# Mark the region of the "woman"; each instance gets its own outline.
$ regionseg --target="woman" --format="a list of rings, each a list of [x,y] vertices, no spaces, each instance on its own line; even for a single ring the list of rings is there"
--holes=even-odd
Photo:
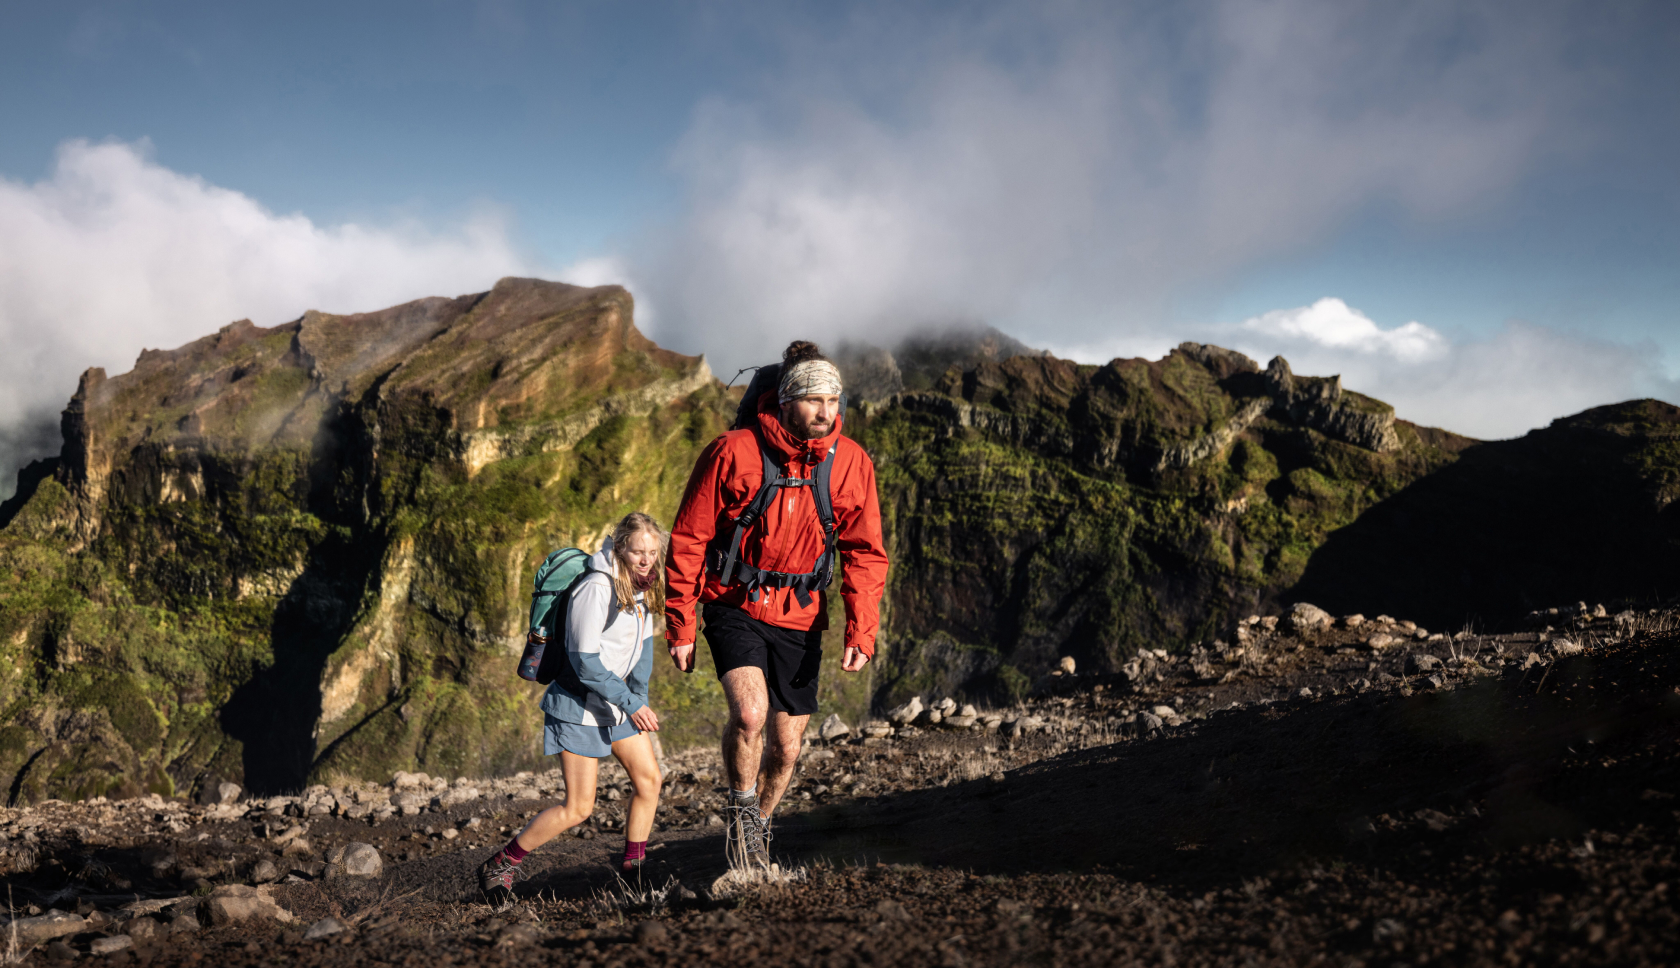
[[[590,571],[573,587],[566,615],[565,644],[568,662],[543,696],[545,754],[560,754],[566,792],[565,801],[542,812],[480,868],[481,887],[485,892],[510,891],[520,862],[531,851],[590,817],[594,807],[599,758],[614,755],[629,775],[634,791],[629,807],[622,869],[630,872],[641,865],[658,803],[662,780],[658,761],[647,733],[659,730],[658,716],[647,704],[652,662],[653,617],[663,613],[666,535],[652,518],[637,511],[626,516],[589,564]]]

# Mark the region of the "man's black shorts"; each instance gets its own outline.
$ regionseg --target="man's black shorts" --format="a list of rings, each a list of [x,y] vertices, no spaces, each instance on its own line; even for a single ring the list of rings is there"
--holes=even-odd
[[[785,629],[754,619],[738,608],[707,602],[703,607],[704,630],[719,677],[732,669],[750,666],[761,669],[765,675],[771,708],[792,715],[811,715],[817,710],[817,690],[820,667],[822,632]]]

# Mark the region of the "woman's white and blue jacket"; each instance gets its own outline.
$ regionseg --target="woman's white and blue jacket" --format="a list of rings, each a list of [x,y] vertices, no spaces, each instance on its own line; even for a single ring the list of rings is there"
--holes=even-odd
[[[610,537],[588,563],[591,570],[573,587],[566,617],[565,647],[572,677],[563,672],[550,684],[540,706],[547,715],[563,722],[610,727],[623,722],[647,703],[653,656],[653,621],[638,591],[634,613],[619,611],[610,577],[617,565]]]

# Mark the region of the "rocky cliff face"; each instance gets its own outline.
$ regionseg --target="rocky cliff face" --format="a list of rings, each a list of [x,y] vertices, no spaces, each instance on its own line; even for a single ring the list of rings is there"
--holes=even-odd
[[[591,546],[629,509],[671,519],[695,457],[732,419],[736,401],[699,359],[663,351],[636,331],[628,293],[508,278],[489,292],[346,317],[313,313],[268,330],[241,321],[177,350],[145,352],[129,374],[88,371],[65,414],[62,456],[30,466],[0,513],[0,779],[10,800],[192,790],[225,777],[264,793],[419,769],[441,775],[503,774],[537,765],[537,691],[513,676],[534,565],[557,546]],[[1591,411],[1518,441],[1487,444],[1397,420],[1388,406],[1274,360],[1265,368],[1232,350],[1187,343],[1165,358],[1081,366],[987,332],[920,337],[892,350],[853,346],[838,354],[854,391],[846,430],[875,456],[893,561],[879,660],[864,677],[841,676],[828,649],[822,703],[850,720],[918,691],[998,700],[1019,693],[1069,655],[1082,671],[1118,671],[1143,647],[1173,649],[1225,632],[1235,619],[1309,596],[1341,612],[1393,612],[1450,629],[1480,602],[1482,619],[1503,621],[1530,607],[1680,592],[1678,409],[1651,400]],[[656,662],[655,699],[673,746],[714,736],[725,710],[709,666],[685,678]]]
[[[1099,368],[1031,353],[993,361],[958,360],[929,392],[906,392],[858,407],[851,430],[876,454],[894,556],[885,666],[876,672],[878,707],[917,693],[987,695],[1018,693],[1068,655],[1084,670],[1114,672],[1140,648],[1176,648],[1226,633],[1236,618],[1316,595],[1340,611],[1392,611],[1452,627],[1514,622],[1525,610],[1577,599],[1614,600],[1680,592],[1680,532],[1673,524],[1680,455],[1673,445],[1674,408],[1651,401],[1629,405],[1639,418],[1591,411],[1540,434],[1546,443],[1489,444],[1397,420],[1388,405],[1343,389],[1339,379],[1295,376],[1281,357],[1266,366],[1219,347],[1185,344],[1160,361],[1116,360]],[[1559,544],[1544,538],[1569,517],[1596,522],[1585,535]],[[1500,522],[1494,544],[1485,543],[1479,520]],[[1591,553],[1561,553],[1584,541]],[[1618,546],[1631,554],[1610,568]]]
[[[241,321],[177,350],[144,352],[132,372],[114,378],[89,370],[65,414],[62,459],[32,470],[0,536],[0,647],[5,653],[0,682],[0,770],[16,799],[190,787],[216,775],[260,789],[296,788],[315,775],[379,775],[418,764],[438,772],[493,773],[528,767],[539,750],[529,687],[512,677],[533,564],[554,547],[595,543],[621,514],[640,507],[669,518],[696,452],[720,430],[731,404],[703,361],[661,350],[635,330],[628,293],[506,278],[487,294],[422,300],[377,313],[338,317],[317,312],[268,330]]]

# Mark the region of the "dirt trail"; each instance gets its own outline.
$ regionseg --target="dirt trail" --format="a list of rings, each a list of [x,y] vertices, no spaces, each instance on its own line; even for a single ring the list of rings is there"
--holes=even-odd
[[[606,864],[619,843],[606,802],[589,839],[566,837],[531,855],[516,907],[493,910],[471,888],[475,865],[541,801],[497,794],[460,805],[379,819],[309,817],[309,852],[275,850],[272,832],[293,818],[203,820],[217,808],[118,811],[110,805],[55,804],[6,813],[4,861],[15,904],[88,915],[81,929],[26,956],[30,964],[148,934],[107,959],[155,964],[705,964],[767,956],[799,965],[1170,964],[1659,964],[1680,962],[1680,932],[1670,895],[1680,881],[1680,630],[1672,612],[1612,620],[1578,616],[1521,636],[1411,637],[1370,648],[1371,628],[1320,627],[1287,634],[1255,624],[1240,638],[1171,662],[1150,656],[1116,677],[1055,676],[997,729],[875,728],[876,737],[811,744],[773,843],[793,882],[730,892],[712,889],[722,869],[713,755],[674,756],[661,830],[639,883],[620,885]],[[206,925],[210,903],[183,889],[189,876],[200,894],[247,879],[261,860],[297,871],[271,894],[296,920]],[[379,878],[328,877],[321,857],[351,839],[376,844],[388,862]],[[135,917],[134,895],[184,899]],[[350,927],[315,941],[304,933],[329,916]],[[131,816],[128,830],[89,817]]]

